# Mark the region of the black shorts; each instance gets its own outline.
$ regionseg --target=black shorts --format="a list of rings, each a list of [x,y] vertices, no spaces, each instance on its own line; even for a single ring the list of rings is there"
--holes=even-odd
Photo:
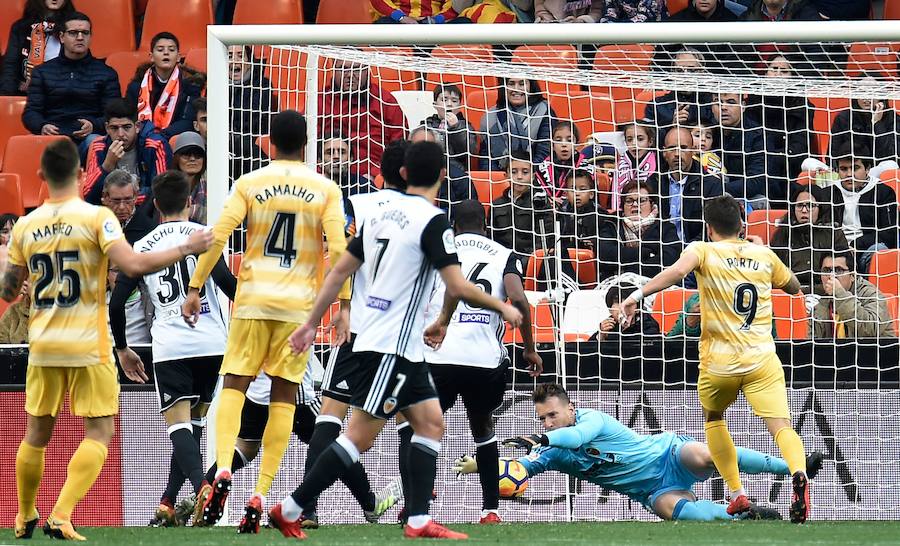
[[[161,412],[165,411],[171,407],[180,400],[191,400],[191,408],[200,403],[210,404],[212,400],[222,362],[222,356],[209,356],[161,362],[154,365],[155,384]]]
[[[427,363],[421,362],[414,363],[397,355],[372,352],[356,353],[357,361],[357,368],[352,384],[353,392],[350,403],[353,407],[361,409],[375,417],[386,420],[401,410],[424,401],[438,398]]]
[[[466,408],[470,413],[477,414],[491,413],[502,404],[506,389],[506,371],[508,366],[506,362],[496,368],[479,368],[470,366],[447,364],[432,364],[430,369],[438,394],[443,412],[447,412],[455,403],[458,397],[461,397]]]
[[[243,440],[253,442],[261,442],[268,419],[269,408],[267,405],[259,404],[247,399],[244,404],[241,417],[241,426],[237,437]],[[312,435],[318,413],[318,406],[302,404],[296,406],[294,416],[293,431],[304,443],[308,443]]]
[[[353,344],[355,340],[355,334],[351,334],[349,341],[338,348],[332,348],[322,380],[322,396],[327,397],[346,404],[350,403],[353,391],[352,382],[357,375],[356,371],[358,367],[358,355],[353,352]]]

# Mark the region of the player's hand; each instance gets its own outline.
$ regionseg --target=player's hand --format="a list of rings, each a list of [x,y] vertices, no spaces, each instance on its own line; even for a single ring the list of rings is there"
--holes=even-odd
[[[756,235],[747,235],[745,238],[747,241],[757,245],[764,246],[766,246],[763,240],[760,236]]]
[[[512,327],[517,328],[521,325],[523,318],[521,312],[517,308],[513,306],[508,304],[504,304],[502,311],[502,315],[503,319],[507,321]]]
[[[424,341],[426,345],[435,350],[439,349],[447,333],[447,326],[441,323],[441,321],[436,321],[427,327],[424,331]]]
[[[194,288],[190,288],[182,307],[182,316],[184,320],[190,327],[194,328],[199,318],[201,307],[199,292],[200,291]]]
[[[129,379],[137,383],[145,383],[149,379],[145,372],[144,364],[139,356],[129,347],[124,349],[116,349],[116,353],[120,364],[125,375]]]
[[[526,363],[529,376],[533,377],[537,377],[542,373],[543,369],[542,359],[536,351],[526,349],[523,353],[523,357]]]
[[[210,229],[197,229],[192,233],[184,244],[185,247],[189,254],[201,254],[211,247],[215,239],[214,235]]]
[[[526,449],[530,451],[536,447],[549,445],[549,440],[546,435],[530,434],[532,435],[523,435],[503,440],[502,444],[507,447],[519,448]]]
[[[294,354],[301,354],[308,350],[312,345],[315,340],[316,332],[316,326],[311,326],[307,323],[295,329],[288,339],[289,344]]]
[[[626,330],[633,323],[637,313],[639,303],[629,296],[620,304],[620,321],[622,330]],[[602,323],[601,328],[602,330]]]
[[[468,474],[474,473],[478,471],[477,461],[472,457],[468,455],[463,455],[454,461],[453,470],[457,473],[457,477]]]
[[[78,118],[77,122],[78,121],[81,125],[78,130],[73,132],[73,136],[80,138],[84,138],[88,135],[92,133],[93,129],[93,124],[89,120],[82,118]]]
[[[331,345],[334,347],[339,347],[348,341],[350,336],[349,325],[349,309],[341,309],[338,313],[333,316],[328,326],[331,331]]]

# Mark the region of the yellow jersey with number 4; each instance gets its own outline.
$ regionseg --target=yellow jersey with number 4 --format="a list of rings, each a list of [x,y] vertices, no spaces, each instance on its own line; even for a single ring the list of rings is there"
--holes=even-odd
[[[246,220],[246,243],[238,278],[233,314],[234,318],[273,320],[299,323],[305,321],[318,293],[324,274],[324,255],[323,232],[328,244],[330,258],[334,264],[346,250],[344,230],[345,219],[340,188],[332,181],[298,161],[277,160],[264,167],[244,175],[236,182],[214,229],[215,243],[200,259],[190,282],[191,287],[200,288],[206,280],[233,231]],[[339,298],[350,299],[349,283],[345,283]]]
[[[76,197],[60,200],[50,200],[18,221],[14,226],[9,246],[9,263],[27,268],[31,303],[29,327],[29,366],[82,367],[113,363],[106,297],[108,264],[107,251],[117,240],[124,240],[120,224],[109,209],[88,204]]]
[[[699,264],[694,270],[699,290],[701,318],[700,357],[700,369],[716,375],[739,375],[749,373],[764,363],[776,351],[772,333],[772,288],[786,285],[791,280],[791,272],[769,248],[742,240],[731,239],[715,242],[693,242],[684,250],[698,256]]]

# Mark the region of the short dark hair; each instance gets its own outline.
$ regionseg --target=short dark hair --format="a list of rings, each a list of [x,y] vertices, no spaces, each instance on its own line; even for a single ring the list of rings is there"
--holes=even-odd
[[[58,31],[60,34],[64,33],[67,28],[67,23],[73,21],[85,21],[89,23],[92,28],[92,22],[90,18],[85,14],[81,12],[77,11],[72,12],[67,14],[61,19],[58,27]]]
[[[0,214],[0,228],[4,228],[7,223],[15,224],[19,218],[19,216],[15,214],[11,213]]]
[[[190,193],[190,182],[186,174],[180,171],[170,170],[162,173],[155,177],[152,183],[152,190],[155,203],[161,214],[166,215],[171,215],[176,214],[185,209]]]
[[[506,158],[503,158],[502,163],[504,170],[508,171],[513,161],[523,161],[533,165],[530,151],[523,149],[515,149],[510,152]]]
[[[464,96],[462,92],[458,86],[451,84],[446,84],[442,85],[438,85],[434,88],[433,93],[433,100],[437,100],[439,96],[443,93],[451,93],[455,94],[460,97],[461,102]]]
[[[442,170],[446,163],[446,156],[441,146],[435,142],[425,141],[420,141],[409,145],[404,156],[404,166],[407,174],[406,181],[408,187],[431,187],[439,181]]]
[[[742,211],[741,206],[735,198],[728,194],[724,194],[707,200],[704,206],[704,221],[708,225],[718,234],[724,237],[736,236],[740,233],[743,226]]]
[[[192,107],[195,112],[195,121],[197,115],[201,112],[207,112],[207,99],[204,97],[199,97],[192,102]]]
[[[455,231],[459,233],[466,232],[472,232],[482,234],[486,232],[486,219],[484,206],[479,201],[472,199],[466,199],[452,205],[451,213],[452,217],[452,221]]]
[[[572,120],[566,119],[556,119],[552,121],[551,132],[551,141],[553,135],[561,128],[569,128],[572,134],[574,142],[577,144],[581,138],[580,132],[577,125]]]
[[[567,404],[572,402],[571,401],[565,389],[561,385],[554,383],[538,384],[532,394],[531,399],[533,403],[541,403],[546,402],[548,398],[555,397]]]
[[[306,146],[307,140],[307,123],[303,115],[295,110],[285,110],[278,113],[272,118],[270,126],[270,141],[276,147],[278,155],[287,154],[291,155],[299,153]]]
[[[605,301],[607,308],[611,308],[615,303],[620,303],[637,288],[633,285],[629,284],[623,284],[621,285],[612,285],[607,291],[605,297]]]
[[[826,251],[821,253],[819,259],[819,269],[821,269],[825,259],[830,257],[833,261],[839,258],[844,258],[847,264],[847,267],[850,272],[854,272],[855,268],[855,263],[852,250],[846,247],[837,249],[833,252]]]
[[[395,188],[401,190],[406,190],[407,183],[400,174],[400,169],[404,164],[405,154],[410,144],[408,140],[402,139],[399,139],[389,142],[382,153],[381,162],[381,174],[385,182]]]
[[[648,196],[653,204],[658,204],[658,199],[651,185],[644,180],[632,179],[625,183],[622,187],[619,193],[622,196],[642,190],[648,191]],[[620,204],[620,208],[624,208],[624,198]]]
[[[158,33],[152,37],[150,45],[151,52],[155,47],[159,41],[164,40],[170,40],[175,42],[176,48],[180,50],[180,43],[177,37],[171,32],[164,31]]]
[[[71,180],[75,178],[80,167],[80,158],[78,150],[74,143],[68,138],[51,141],[44,150],[41,157],[40,165],[43,176],[50,187],[59,188],[66,186]]]
[[[596,183],[593,174],[589,171],[585,169],[575,169],[568,172],[565,179],[567,186],[570,180],[574,183],[574,180],[578,178],[585,178],[591,181],[591,182],[596,188]]]
[[[114,118],[126,118],[134,122],[137,122],[137,112],[136,105],[124,99],[113,99],[108,101],[104,109],[104,116],[107,123]]]
[[[833,157],[834,165],[837,166],[838,162],[842,160],[854,161],[859,160],[868,169],[872,167],[874,163],[874,158],[870,147],[860,139],[846,140],[838,144],[833,151]]]

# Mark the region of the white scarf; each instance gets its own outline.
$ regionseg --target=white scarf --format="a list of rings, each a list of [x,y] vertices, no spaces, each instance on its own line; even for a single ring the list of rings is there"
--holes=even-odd
[[[654,203],[652,212],[647,217],[623,217],[623,222],[625,227],[624,234],[624,242],[639,241],[642,233],[645,229],[656,221],[658,214],[658,208]]]

